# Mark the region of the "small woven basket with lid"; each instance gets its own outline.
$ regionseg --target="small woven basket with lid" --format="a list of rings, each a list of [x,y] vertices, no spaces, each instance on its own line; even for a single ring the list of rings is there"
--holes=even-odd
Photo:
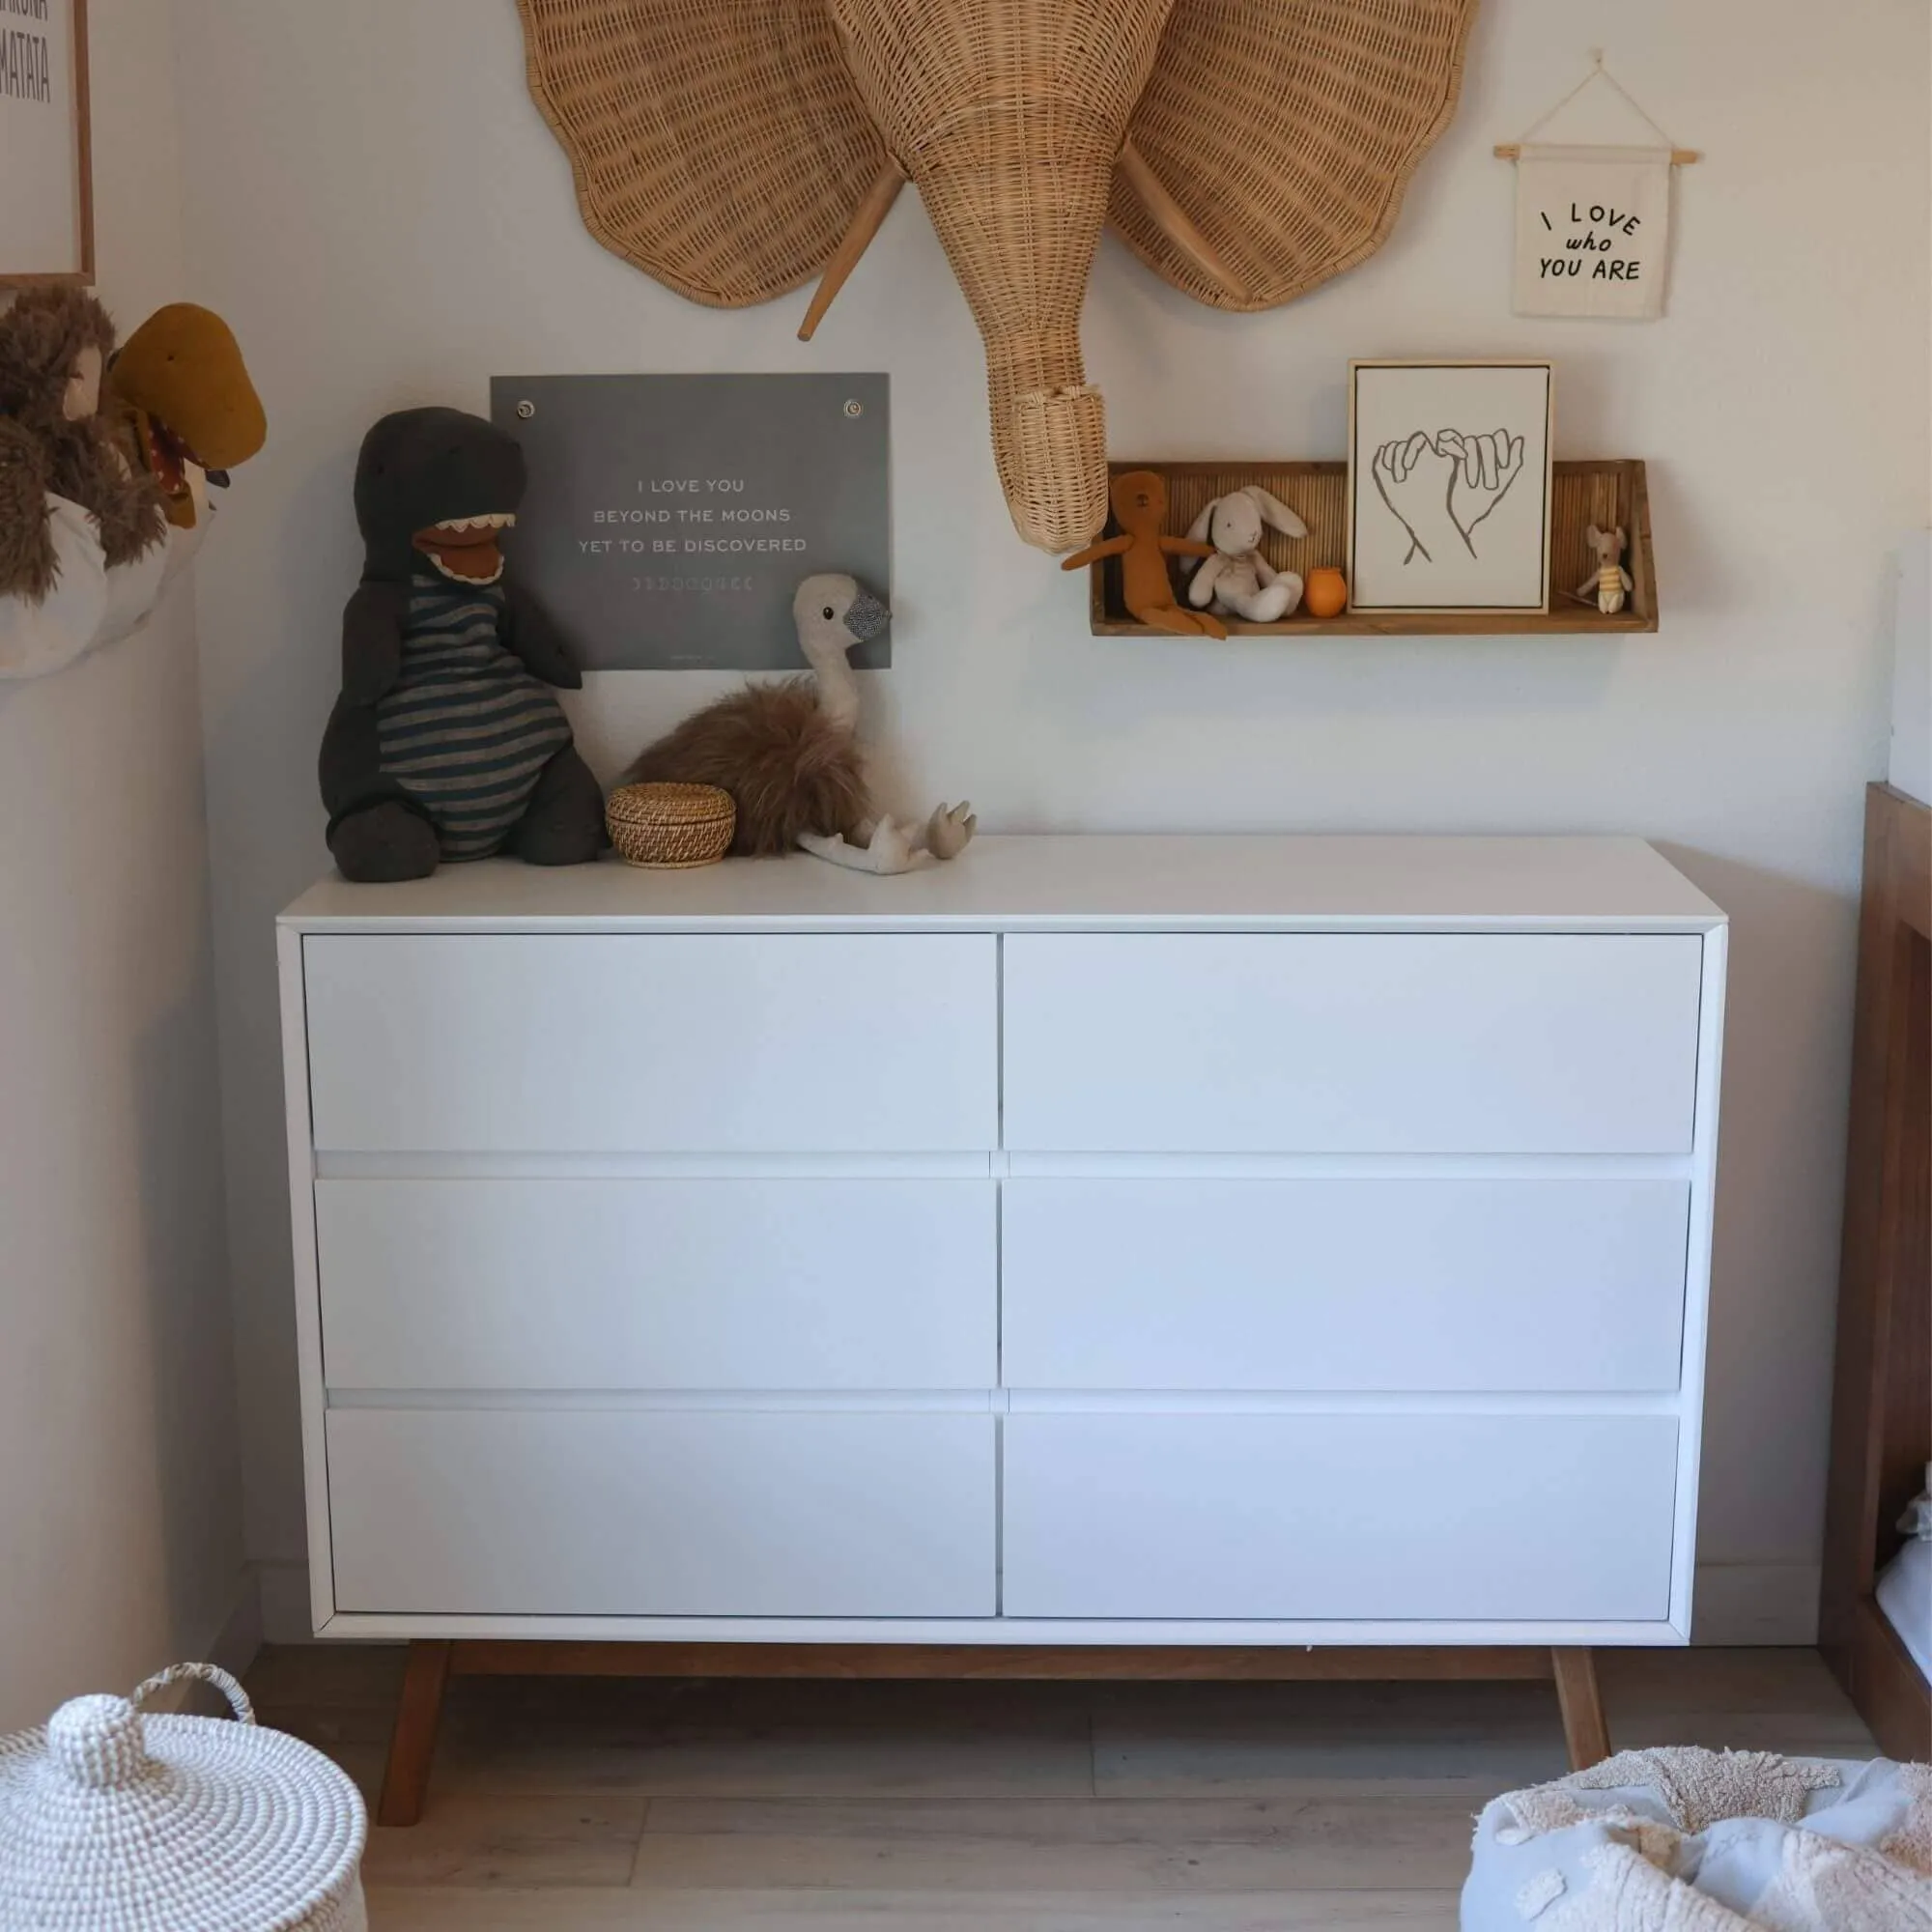
[[[320,1752],[290,1737],[257,1726],[247,1696],[232,1677],[211,1665],[186,1663],[149,1679],[128,1698],[92,1694],[66,1703],[43,1727],[0,1739],[0,1925],[8,1932],[367,1932],[359,1868],[367,1817],[358,1793],[345,1774]],[[141,1700],[171,1684],[191,1679],[213,1683],[228,1696],[239,1721],[141,1712]]]
[[[614,848],[629,864],[649,868],[679,869],[707,866],[725,858],[735,831],[735,803],[726,791],[708,785],[659,781],[621,786],[607,799],[607,825]]]

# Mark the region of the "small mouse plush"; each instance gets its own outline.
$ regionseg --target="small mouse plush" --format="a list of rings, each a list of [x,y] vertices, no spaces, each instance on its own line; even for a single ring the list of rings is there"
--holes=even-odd
[[[1301,602],[1303,580],[1293,572],[1277,573],[1259,553],[1264,525],[1295,539],[1308,536],[1304,522],[1262,485],[1247,485],[1208,501],[1186,533],[1191,541],[1210,540],[1215,553],[1198,566],[1188,587],[1188,602],[1198,609],[1210,606],[1255,623],[1272,623],[1291,613]]]
[[[1171,635],[1226,638],[1226,626],[1205,611],[1185,610],[1177,604],[1167,558],[1176,555],[1212,557],[1216,554],[1210,543],[1162,533],[1169,502],[1164,482],[1156,472],[1137,469],[1115,476],[1110,487],[1110,502],[1122,531],[1063,559],[1062,569],[1071,571],[1109,556],[1121,556],[1124,604],[1130,612],[1150,627]]]
[[[1585,543],[1597,559],[1597,567],[1571,595],[1576,602],[1594,603],[1602,615],[1615,615],[1623,610],[1634,583],[1630,573],[1622,567],[1621,560],[1626,545],[1626,535],[1621,526],[1605,531],[1592,523],[1585,529]]]

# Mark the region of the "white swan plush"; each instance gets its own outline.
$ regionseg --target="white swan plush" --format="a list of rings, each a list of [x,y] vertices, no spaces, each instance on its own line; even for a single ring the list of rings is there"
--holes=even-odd
[[[1217,554],[1202,561],[1190,582],[1187,601],[1197,609],[1213,608],[1254,623],[1272,623],[1291,613],[1300,603],[1304,582],[1294,572],[1276,573],[1259,554],[1264,525],[1297,540],[1308,535],[1307,526],[1293,511],[1260,485],[1248,485],[1208,502],[1186,533],[1193,542],[1211,542]]]
[[[781,856],[797,847],[848,869],[883,874],[902,873],[956,857],[972,839],[978,823],[968,803],[938,807],[923,825],[896,821],[873,806],[857,731],[861,691],[847,652],[881,632],[891,616],[883,603],[845,573],[825,573],[805,578],[795,593],[793,612],[800,647],[812,674],[778,681],[754,680],[698,711],[642,752],[625,775],[629,782],[668,781],[715,785],[731,796],[737,809],[732,852],[741,856]]]

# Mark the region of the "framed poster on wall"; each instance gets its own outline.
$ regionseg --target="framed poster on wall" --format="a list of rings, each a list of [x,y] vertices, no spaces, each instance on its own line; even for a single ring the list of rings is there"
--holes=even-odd
[[[1548,611],[1552,369],[1548,361],[1359,360],[1350,363],[1347,552],[1350,610],[1366,613],[1434,612],[1506,613]]]
[[[0,182],[4,182],[6,218],[0,225],[0,286],[58,283],[89,284],[95,278],[86,0],[0,0]]]

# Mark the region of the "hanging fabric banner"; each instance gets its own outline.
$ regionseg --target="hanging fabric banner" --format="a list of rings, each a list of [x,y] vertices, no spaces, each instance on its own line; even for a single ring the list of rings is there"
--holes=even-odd
[[[1523,143],[1518,156],[1514,311],[1518,316],[1654,319],[1662,313],[1669,234],[1672,149],[1592,147]]]
[[[1518,163],[1513,310],[1519,316],[1652,320],[1662,315],[1670,248],[1673,167],[1699,159],[1695,151],[1679,148],[1605,68],[1603,50],[1592,49],[1590,71],[1516,143],[1497,146],[1495,154]],[[1560,119],[1578,139],[1562,142],[1547,137]],[[1604,123],[1606,108],[1618,124],[1613,130]]]

